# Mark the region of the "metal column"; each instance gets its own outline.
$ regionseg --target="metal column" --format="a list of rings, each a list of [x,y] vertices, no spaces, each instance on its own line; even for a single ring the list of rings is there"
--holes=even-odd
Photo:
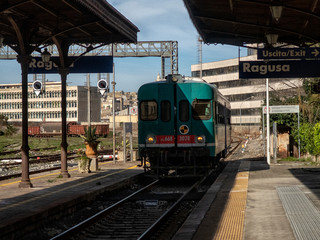
[[[61,77],[61,110],[62,126],[61,124],[62,129],[62,133],[61,152],[61,175],[66,178],[69,178],[70,176],[67,169],[67,148],[68,146],[67,141],[67,137],[66,110],[66,86],[67,76],[69,72],[69,68],[65,68],[61,67],[59,69],[59,73]]]
[[[29,175],[29,148],[30,150],[28,143],[28,65],[31,60],[31,56],[29,55],[18,55],[17,58],[18,62],[21,64],[22,76],[22,144],[21,148],[22,162],[22,176],[21,181],[19,185],[20,188],[26,188],[33,187],[30,180]]]

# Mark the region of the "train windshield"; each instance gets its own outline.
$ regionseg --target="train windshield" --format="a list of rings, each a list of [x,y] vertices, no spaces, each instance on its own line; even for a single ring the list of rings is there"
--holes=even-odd
[[[194,119],[207,119],[207,120],[211,118],[211,101],[209,100],[203,100],[195,99],[192,104],[192,115]]]
[[[139,110],[140,115],[140,119],[146,121],[156,120],[158,116],[157,115],[157,102],[155,101],[142,101],[140,105],[140,112]]]

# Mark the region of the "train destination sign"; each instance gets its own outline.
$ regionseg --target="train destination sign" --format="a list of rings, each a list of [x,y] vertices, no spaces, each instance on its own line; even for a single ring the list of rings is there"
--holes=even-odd
[[[257,51],[257,58],[260,59],[297,59],[295,60],[304,59],[315,59],[320,58],[320,48],[258,48]]]
[[[239,61],[239,78],[286,78],[309,77],[320,77],[320,60],[282,60],[280,61],[267,61],[269,62],[261,61]]]
[[[76,61],[69,67],[70,73],[112,73],[113,65],[113,56],[84,56],[79,58],[75,56],[69,57],[72,61]],[[41,57],[33,57],[29,64],[28,73],[31,74],[54,74],[58,73],[58,67],[56,63],[59,62],[59,57],[51,57],[48,63],[42,61]]]

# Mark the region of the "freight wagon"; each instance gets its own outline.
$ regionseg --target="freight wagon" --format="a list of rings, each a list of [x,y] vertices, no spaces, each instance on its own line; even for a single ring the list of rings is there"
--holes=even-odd
[[[28,129],[28,135],[31,136],[41,136],[45,137],[50,136],[61,135],[61,133],[45,131],[43,127],[39,126],[29,126]],[[67,126],[67,132],[68,136],[79,136],[84,134],[85,133],[84,129],[88,126],[86,125],[80,125],[74,122],[70,122]],[[99,124],[97,125],[93,125],[91,126],[96,128],[96,134],[99,136],[104,137],[108,135],[109,133],[109,125],[107,124]]]

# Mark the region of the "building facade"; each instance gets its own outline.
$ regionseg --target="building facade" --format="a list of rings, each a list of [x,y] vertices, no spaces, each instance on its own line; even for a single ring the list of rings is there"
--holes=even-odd
[[[239,79],[239,60],[244,61],[257,61],[257,55],[249,55],[249,56],[238,58],[221,61],[212,62],[200,64],[196,64],[191,66],[192,77],[200,77],[200,68],[202,72],[202,78],[209,83],[216,85],[220,91],[231,103],[232,113],[231,122],[234,126],[238,125],[261,126],[262,120],[262,107],[266,98],[266,79],[258,78],[260,79]],[[302,79],[295,78],[285,79],[280,79],[269,79],[269,90],[270,94],[276,94],[279,96],[285,96],[297,94],[301,91]]]
[[[130,113],[130,109],[134,108],[137,109],[137,93],[135,92],[129,92],[117,91],[119,92],[115,92],[115,115],[118,116],[124,116],[137,115],[137,113]],[[105,122],[112,122],[112,118],[113,110],[112,106],[113,98],[113,92],[108,92],[108,93],[104,95],[103,99],[101,101],[101,120]]]
[[[45,82],[43,91],[37,97],[32,87],[32,83],[28,83],[28,122],[61,122],[61,82]],[[9,122],[22,122],[22,89],[21,84],[0,84],[0,114],[5,115],[8,119]],[[87,87],[81,86],[67,86],[67,122],[88,122],[88,92]],[[90,109],[91,121],[96,122],[100,122],[100,96],[97,87],[90,87]]]

